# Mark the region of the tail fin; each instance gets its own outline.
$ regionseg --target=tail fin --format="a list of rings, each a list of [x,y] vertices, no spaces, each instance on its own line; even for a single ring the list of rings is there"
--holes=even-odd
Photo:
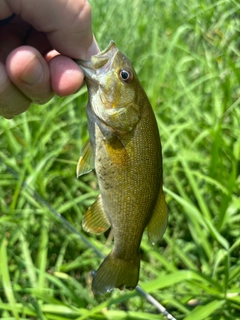
[[[122,290],[125,285],[128,290],[133,290],[137,285],[139,277],[140,259],[139,255],[134,258],[135,259],[129,260],[125,260],[114,257],[111,252],[104,260],[98,269],[93,276],[92,286],[92,290],[94,294],[102,294],[107,292],[111,292],[114,288],[118,288]]]

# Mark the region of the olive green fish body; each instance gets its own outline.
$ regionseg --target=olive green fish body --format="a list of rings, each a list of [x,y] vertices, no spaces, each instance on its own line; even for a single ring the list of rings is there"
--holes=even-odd
[[[82,63],[86,78],[90,97],[87,109],[90,137],[94,157],[92,157],[89,146],[84,149],[78,165],[78,175],[87,172],[91,165],[83,163],[84,158],[91,158],[96,171],[100,190],[100,195],[94,204],[88,209],[83,222],[84,229],[97,234],[106,231],[111,225],[114,235],[114,245],[113,249],[100,266],[93,278],[92,289],[94,293],[103,293],[111,290],[115,287],[121,288],[125,286],[130,289],[135,288],[138,282],[140,261],[139,248],[144,229],[148,226],[149,239],[153,244],[160,239],[166,228],[167,218],[166,206],[162,189],[162,162],[160,138],[155,117],[148,99],[136,76],[135,72],[127,58],[111,43],[107,49],[95,57],[92,63],[97,70],[103,69],[103,73],[96,71],[89,78],[89,61],[87,66]],[[128,83],[127,72],[132,77]],[[97,60],[98,56],[103,62]]]

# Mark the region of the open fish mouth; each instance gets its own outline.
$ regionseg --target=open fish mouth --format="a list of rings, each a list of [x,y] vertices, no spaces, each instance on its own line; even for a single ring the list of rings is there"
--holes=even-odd
[[[118,50],[114,41],[110,41],[109,45],[104,50],[100,52],[96,55],[91,57],[91,61],[94,68],[97,69],[98,69],[104,66],[110,59],[114,57],[115,54],[114,53],[118,51]]]
[[[97,75],[99,70],[99,73],[101,68],[101,73],[107,73],[109,69],[110,69],[115,56],[119,50],[118,49],[114,41],[110,41],[109,45],[103,50],[97,54],[91,57],[91,59],[87,60],[75,60],[75,61],[82,69],[86,77],[90,79],[94,77],[95,73]]]

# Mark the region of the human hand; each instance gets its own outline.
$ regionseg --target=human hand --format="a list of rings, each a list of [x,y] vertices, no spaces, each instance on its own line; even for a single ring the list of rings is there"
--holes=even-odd
[[[28,109],[32,102],[40,104],[45,103],[50,100],[54,93],[60,96],[70,95],[80,88],[83,83],[84,76],[82,71],[71,58],[80,59],[88,59],[99,51],[97,44],[92,34],[91,25],[91,9],[89,3],[84,0],[43,0],[39,1],[31,0],[0,0],[0,20],[8,18],[13,14],[17,15],[7,24],[2,26],[0,21],[0,114],[6,118],[10,119],[14,116],[23,112]]]

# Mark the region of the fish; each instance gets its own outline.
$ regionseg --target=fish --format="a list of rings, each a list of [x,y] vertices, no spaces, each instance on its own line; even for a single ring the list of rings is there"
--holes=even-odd
[[[113,249],[107,256],[96,271],[92,273],[92,293],[97,294],[103,294],[111,291],[115,288],[133,290],[137,285],[139,280],[140,258],[139,249],[144,229],[148,227],[148,236],[151,243],[156,244],[164,234],[167,225],[168,215],[163,188],[162,149],[158,127],[152,107],[146,94],[130,61],[116,46],[115,42],[111,41],[106,49],[93,56],[88,60],[76,60],[84,73],[88,92],[87,118],[90,139],[83,147],[77,167],[77,177],[94,169],[97,177],[100,193],[96,200],[88,209],[83,218],[82,224],[85,231],[96,234],[100,234],[112,228],[114,239]]]

